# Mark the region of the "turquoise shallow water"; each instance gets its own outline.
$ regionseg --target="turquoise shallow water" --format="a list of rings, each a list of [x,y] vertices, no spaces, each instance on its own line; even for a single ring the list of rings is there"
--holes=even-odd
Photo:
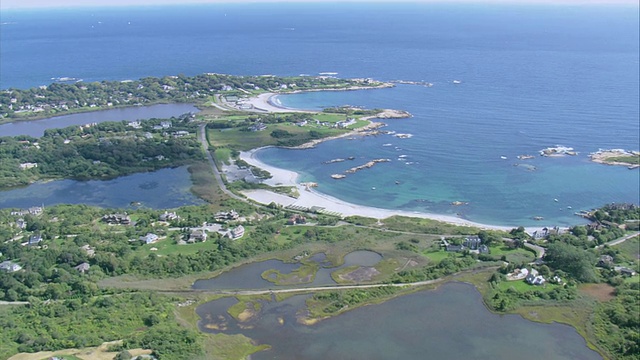
[[[402,85],[392,89],[334,93],[313,93],[279,96],[282,105],[309,109],[346,104],[376,108],[397,108],[410,111],[415,117],[408,119],[384,120],[388,125],[384,130],[413,134],[410,139],[400,139],[391,135],[330,141],[310,150],[265,149],[257,154],[263,162],[301,172],[303,180],[319,182],[318,191],[361,205],[452,215],[478,222],[501,225],[570,225],[581,223],[582,219],[574,215],[577,210],[590,209],[611,202],[638,202],[639,171],[589,162],[588,154],[601,148],[638,148],[637,123],[633,121],[633,103],[604,107],[587,100],[576,101],[581,111],[571,112],[563,101],[541,113],[538,101],[522,100],[513,105],[504,100],[507,90],[485,91],[480,84],[466,84],[437,83],[431,88]],[[375,158],[388,158],[392,160],[338,181],[331,179],[330,175]],[[538,156],[538,150],[559,144],[574,147],[579,153],[576,157],[550,158]],[[355,161],[325,165],[322,161],[357,156]],[[525,154],[536,155],[534,159],[520,161],[516,156]],[[463,206],[451,206],[454,201],[469,202]],[[536,95],[548,102],[553,101],[545,95]],[[545,217],[543,222],[532,220],[537,216]],[[462,108],[455,104],[463,101],[466,107]],[[606,124],[598,123],[605,118],[609,118]]]

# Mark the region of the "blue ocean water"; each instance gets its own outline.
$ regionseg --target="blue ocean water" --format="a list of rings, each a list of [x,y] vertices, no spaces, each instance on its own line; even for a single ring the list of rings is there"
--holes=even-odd
[[[221,4],[194,6],[32,11],[3,11],[0,15],[0,88],[41,86],[55,77],[76,77],[85,81],[118,80],[183,73],[189,75],[205,72],[290,75],[335,72],[344,77],[371,77],[382,80],[397,79],[432,82],[434,87],[402,86],[392,89],[337,93],[311,93],[280,97],[284,105],[307,108],[345,104],[406,109],[415,116],[410,119],[388,121],[388,130],[415,135],[408,140],[387,136],[357,140],[339,140],[302,151],[271,149],[259,154],[265,162],[302,172],[303,178],[318,181],[321,191],[352,202],[381,207],[457,215],[474,221],[507,225],[534,225],[533,216],[545,217],[544,225],[565,225],[581,222],[572,212],[612,202],[639,202],[639,171],[590,163],[585,154],[603,148],[639,149],[639,23],[637,6],[448,5],[436,4]],[[327,176],[352,164],[320,165],[323,160],[353,155],[359,162],[385,156],[394,160],[336,182]],[[573,147],[581,153],[576,157],[518,160],[514,157],[559,144]],[[469,205],[453,207],[451,201],[465,201]],[[513,163],[535,166],[534,172]]]

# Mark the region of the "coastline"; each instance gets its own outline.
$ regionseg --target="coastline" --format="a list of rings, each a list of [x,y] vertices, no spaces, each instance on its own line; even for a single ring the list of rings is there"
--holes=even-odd
[[[312,188],[308,188],[298,182],[299,174],[293,171],[280,168],[263,163],[257,158],[256,153],[268,147],[263,147],[240,153],[240,158],[250,164],[270,172],[273,177],[262,183],[271,186],[294,186],[301,196],[295,198],[265,190],[250,190],[241,192],[248,198],[259,203],[267,205],[273,202],[284,207],[292,205],[308,208],[315,206],[322,207],[327,211],[339,213],[344,216],[356,215],[379,219],[384,219],[395,215],[435,220],[461,226],[477,227],[482,229],[510,231],[515,226],[502,226],[478,223],[452,216],[428,213],[386,209],[354,204],[317,191]],[[541,229],[544,226],[525,228],[529,232]]]
[[[433,220],[461,226],[477,227],[483,229],[508,231],[518,226],[504,226],[479,223],[453,216],[430,213],[386,209],[354,204],[320,192],[312,188],[298,182],[299,176],[297,172],[268,165],[257,158],[256,153],[271,146],[252,149],[239,154],[239,158],[248,163],[271,173],[272,177],[262,182],[270,186],[288,186],[295,187],[300,195],[297,199],[263,189],[242,191],[242,194],[253,201],[266,205],[274,203],[284,207],[291,206],[297,206],[305,208],[322,207],[324,211],[338,213],[344,216],[351,216],[355,215],[379,219],[384,219],[395,215]],[[360,119],[370,121],[368,125],[340,135],[314,140],[289,149],[306,149],[311,148],[320,143],[362,133],[385,125],[384,123],[371,121],[375,119],[404,118],[413,116],[406,111],[385,109],[381,113]],[[288,108],[274,102],[271,98],[284,94],[271,92],[261,94],[248,100],[253,107],[269,112],[314,112],[298,109]],[[542,230],[545,226],[525,227],[528,233]],[[358,89],[320,89],[307,91],[345,91]],[[287,94],[307,92],[306,90],[286,93]],[[382,87],[393,87],[392,83]],[[375,89],[380,87],[369,87]]]

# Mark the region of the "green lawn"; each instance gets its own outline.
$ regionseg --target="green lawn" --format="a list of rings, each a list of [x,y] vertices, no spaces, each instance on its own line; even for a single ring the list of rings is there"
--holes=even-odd
[[[430,250],[431,251],[424,252],[423,255],[429,259],[431,261],[436,263],[450,256],[456,257],[460,255],[456,254],[458,253],[448,252],[444,250],[440,250],[436,252],[434,252]]]
[[[528,250],[520,248],[514,249],[504,246],[499,245],[497,246],[490,246],[490,255],[499,258],[504,255],[506,257],[506,261],[510,262],[519,263],[526,263],[534,261],[535,257],[534,253]]]

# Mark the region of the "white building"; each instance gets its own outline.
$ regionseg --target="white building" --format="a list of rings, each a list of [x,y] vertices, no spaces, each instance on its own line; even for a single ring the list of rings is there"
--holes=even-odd
[[[21,270],[22,268],[20,265],[11,261],[5,261],[1,263],[0,264],[0,270],[7,272],[15,272]]]

